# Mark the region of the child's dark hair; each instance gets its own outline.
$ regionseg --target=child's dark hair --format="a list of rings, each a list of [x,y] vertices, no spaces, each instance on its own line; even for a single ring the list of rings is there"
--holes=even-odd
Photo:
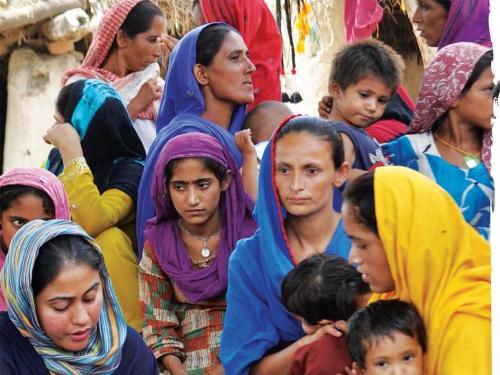
[[[474,67],[472,71],[470,76],[461,92],[461,96],[465,95],[470,89],[472,85],[476,82],[480,75],[489,67],[490,67],[493,59],[493,50],[488,50],[490,51],[485,52],[477,62]]]
[[[338,51],[333,60],[329,81],[330,85],[335,82],[344,90],[350,86],[369,76],[373,76],[379,79],[394,92],[400,84],[402,80],[403,72],[405,66],[402,58],[394,49],[377,40],[366,40],[347,45]]]
[[[200,160],[204,164],[205,168],[212,172],[221,184],[226,178],[228,169],[218,162],[210,158],[206,157],[195,157],[194,159]],[[170,182],[174,170],[181,160],[186,160],[183,158],[175,159],[168,162],[165,168],[164,179],[166,186]]]
[[[319,254],[307,258],[301,262],[286,275],[282,283],[282,301],[285,307],[292,313],[304,319],[308,324],[315,325],[323,319],[335,321],[340,320],[347,320],[359,307],[359,298],[370,292],[369,285],[362,280],[360,273],[343,258],[331,255]]]
[[[377,301],[355,312],[348,323],[348,331],[346,337],[349,350],[351,356],[361,369],[366,369],[365,361],[368,350],[375,344],[388,337],[392,339],[397,332],[416,339],[421,347],[424,354],[427,349],[427,342],[424,324],[415,306],[409,303],[397,300],[388,300],[384,301]]]
[[[89,242],[82,237],[77,235],[62,235],[54,238],[44,244],[39,250],[39,254],[34,264],[32,275],[32,287],[34,298],[43,291],[47,285],[51,283],[60,273],[62,269],[65,265],[76,264],[86,265],[99,272],[103,266],[103,262],[98,250],[93,247]]]
[[[22,185],[8,185],[0,188],[0,213],[10,208],[12,204],[15,200],[28,195],[34,196],[42,200],[44,210],[47,215],[55,215],[55,208],[54,203],[47,193],[39,189],[30,186]]]
[[[335,169],[338,169],[344,161],[344,147],[340,136],[332,125],[330,121],[319,119],[321,118],[306,116],[298,116],[289,120],[279,131],[276,137],[276,143],[287,134],[304,132],[312,135],[319,139],[330,143],[332,150],[332,158]]]
[[[366,226],[374,233],[378,236],[378,231],[375,208],[374,183],[374,171],[370,171],[358,177],[348,186],[343,195],[344,202],[343,204],[348,206],[356,221]]]
[[[238,32],[232,27],[226,24],[220,23],[208,25],[200,32],[196,45],[196,63],[205,66],[210,66],[215,56],[219,51],[226,37],[231,31]]]

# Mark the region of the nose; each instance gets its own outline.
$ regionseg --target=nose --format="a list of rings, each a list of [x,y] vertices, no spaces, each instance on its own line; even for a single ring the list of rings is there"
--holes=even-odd
[[[75,310],[73,311],[72,318],[72,322],[74,325],[81,326],[85,326],[89,320],[89,316],[88,312],[86,308],[83,304],[78,304],[80,305],[75,306]]]
[[[294,173],[291,179],[291,185],[290,187],[293,192],[298,192],[302,190],[303,190],[303,181],[302,177],[300,173]]]
[[[390,375],[405,375],[405,370],[404,366],[400,365],[395,365],[391,370]]]
[[[247,67],[246,71],[249,75],[250,74],[256,71],[256,68],[252,61],[247,56]]]
[[[353,265],[357,265],[360,264],[361,260],[358,253],[356,246],[353,244],[352,243],[348,257],[348,262]]]
[[[420,23],[421,21],[421,12],[418,6],[412,18],[412,21],[415,23]]]
[[[366,104],[366,109],[371,112],[375,112],[377,108],[377,99],[374,97],[367,99]]]
[[[197,191],[196,190],[193,186],[188,189],[188,193],[187,202],[190,206],[196,206],[200,202]]]

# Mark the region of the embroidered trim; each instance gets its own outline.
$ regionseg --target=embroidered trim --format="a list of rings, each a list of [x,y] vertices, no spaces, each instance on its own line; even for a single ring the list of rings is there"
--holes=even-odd
[[[63,172],[59,176],[60,180],[64,183],[69,183],[75,180],[79,176],[85,173],[91,173],[90,169],[86,162],[85,158],[83,157],[78,157],[70,161],[66,167],[65,165]]]

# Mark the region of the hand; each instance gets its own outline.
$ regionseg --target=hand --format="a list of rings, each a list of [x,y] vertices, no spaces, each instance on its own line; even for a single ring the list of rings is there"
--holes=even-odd
[[[59,150],[63,159],[64,165],[75,158],[83,156],[80,136],[70,123],[57,123],[47,130],[47,131],[43,138],[46,143],[51,144]]]
[[[216,366],[212,372],[212,375],[224,375],[224,370],[222,366],[222,365],[219,364],[217,367]]]
[[[354,363],[353,361],[352,368],[346,367],[345,368],[345,374],[339,373],[335,374],[338,375],[361,375],[361,370],[355,361]]]
[[[178,39],[166,34],[162,34],[160,38],[160,46],[162,55],[161,66],[161,74],[163,77],[166,75],[168,68],[169,58],[175,46],[178,42]]]
[[[163,365],[168,371],[171,375],[188,375],[188,374],[187,370],[185,370],[182,364],[180,359],[176,356],[174,355],[168,354],[160,358]]]
[[[327,119],[329,119],[332,110],[333,100],[332,96],[328,95],[324,96],[323,96],[320,102],[318,102],[318,111],[320,118]]]
[[[326,334],[328,334],[336,337],[340,337],[344,335],[344,331],[337,328],[337,322],[340,328],[347,324],[343,321],[339,321],[334,323],[322,325],[314,334],[307,335],[299,340],[302,341],[301,346],[309,344],[314,342],[318,340]],[[343,322],[344,324],[340,323]]]
[[[251,140],[251,129],[246,129],[239,131],[235,134],[235,143],[238,149],[243,157],[255,157],[257,160],[257,154],[254,146]]]
[[[131,100],[127,107],[130,115],[133,119],[141,112],[145,110],[153,101],[158,100],[161,96],[161,87],[158,83],[156,79],[150,79],[144,83],[135,98]]]

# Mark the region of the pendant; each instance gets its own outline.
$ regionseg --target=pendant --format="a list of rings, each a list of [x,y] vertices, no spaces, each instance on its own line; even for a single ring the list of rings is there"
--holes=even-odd
[[[465,156],[464,159],[464,161],[467,167],[469,168],[473,168],[477,166],[480,163],[479,158],[469,156]]]
[[[209,257],[211,253],[209,248],[206,247],[202,248],[201,253],[201,254],[204,258],[208,258]]]

